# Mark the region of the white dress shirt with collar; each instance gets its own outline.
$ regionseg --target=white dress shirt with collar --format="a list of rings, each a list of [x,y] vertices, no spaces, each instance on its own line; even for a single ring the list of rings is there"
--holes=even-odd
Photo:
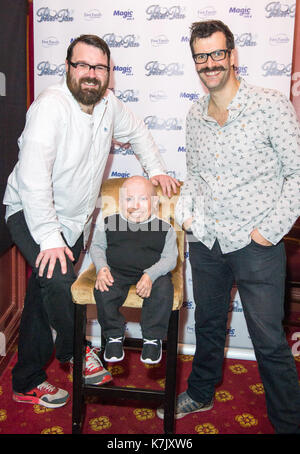
[[[61,83],[49,87],[36,99],[27,112],[25,128],[19,140],[19,159],[9,178],[3,202],[7,205],[6,218],[23,209],[26,221],[32,236],[42,250],[66,245],[61,233],[63,234],[69,246],[73,246],[83,231],[86,242],[89,234],[92,215],[99,193],[105,167],[111,146],[112,138],[125,143],[129,141],[141,164],[150,177],[165,173],[165,166],[151,135],[142,121],[138,119],[127,108],[109,89],[105,96],[95,107],[92,115],[84,113],[66,85],[65,78]]]

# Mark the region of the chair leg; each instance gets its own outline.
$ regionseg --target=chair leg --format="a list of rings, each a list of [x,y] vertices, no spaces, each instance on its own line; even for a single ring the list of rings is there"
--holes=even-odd
[[[79,434],[81,430],[83,418],[84,390],[84,381],[83,372],[85,357],[85,344],[86,322],[86,305],[75,304],[75,317],[74,336],[73,381],[73,397],[72,420],[72,434]]]
[[[174,433],[174,416],[176,397],[176,379],[177,357],[178,334],[179,310],[173,310],[170,316],[168,331],[167,342],[166,374],[165,389],[164,412],[164,431],[166,434],[170,434]]]

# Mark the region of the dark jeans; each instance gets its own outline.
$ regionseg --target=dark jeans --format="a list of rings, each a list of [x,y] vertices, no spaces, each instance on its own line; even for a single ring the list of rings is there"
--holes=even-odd
[[[51,327],[56,331],[55,347],[57,359],[62,362],[68,361],[73,355],[74,311],[70,288],[76,277],[73,264],[66,255],[67,265],[67,273],[63,275],[58,260],[51,279],[46,278],[47,266],[42,277],[38,277],[38,270],[35,266],[35,260],[40,251],[39,245],[33,239],[28,229],[22,210],[7,218],[7,223],[12,239],[32,269],[32,274],[29,280],[20,325],[18,351],[18,361],[12,372],[14,391],[24,393],[46,380],[46,375],[44,368],[53,353],[54,345]],[[83,236],[81,236],[73,247],[71,247],[76,262],[83,247]]]
[[[300,423],[300,391],[295,363],[286,339],[283,327],[286,255],[283,242],[270,247],[257,244],[253,241],[245,247],[232,253],[222,254],[218,240],[210,251],[202,242],[191,242],[189,246],[193,283],[194,300],[196,305],[195,314],[196,349],[192,370],[188,382],[188,393],[192,399],[207,403],[212,399],[216,384],[221,381],[230,293],[233,283],[236,282],[240,296],[248,329],[253,345],[265,392],[268,416],[277,433],[295,433]]]
[[[143,337],[149,339],[164,339],[167,333],[170,315],[173,304],[173,297],[174,291],[171,276],[169,273],[167,275],[161,276],[154,281],[150,296],[144,299],[142,308],[141,319],[141,327]],[[124,276],[112,269],[110,270],[114,278],[114,283],[107,293],[94,289],[94,293],[97,306],[98,318],[103,334],[105,338],[123,336],[125,329],[125,320],[123,315],[119,310],[126,298],[131,284],[136,284],[141,276],[137,278]]]

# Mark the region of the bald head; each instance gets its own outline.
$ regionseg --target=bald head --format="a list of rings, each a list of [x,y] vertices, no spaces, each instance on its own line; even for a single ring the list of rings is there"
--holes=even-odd
[[[142,176],[141,176],[136,175],[126,179],[121,188],[123,189],[134,188],[143,188],[147,191],[149,191],[150,195],[156,195],[156,189],[154,185],[153,185],[151,181]]]

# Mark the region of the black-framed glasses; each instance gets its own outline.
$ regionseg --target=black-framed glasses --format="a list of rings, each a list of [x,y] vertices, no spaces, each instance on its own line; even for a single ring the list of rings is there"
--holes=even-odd
[[[227,53],[230,54],[231,50],[232,49],[221,49],[208,53],[203,53],[193,54],[193,58],[195,62],[196,63],[200,64],[208,62],[207,61],[209,56],[211,57],[213,61],[219,61],[225,59]]]
[[[80,70],[78,71],[86,72],[90,71],[92,68],[95,72],[95,73],[100,75],[110,71],[110,67],[105,65],[91,65],[87,63],[81,62],[74,63],[69,60],[68,59],[69,64],[76,69]]]

